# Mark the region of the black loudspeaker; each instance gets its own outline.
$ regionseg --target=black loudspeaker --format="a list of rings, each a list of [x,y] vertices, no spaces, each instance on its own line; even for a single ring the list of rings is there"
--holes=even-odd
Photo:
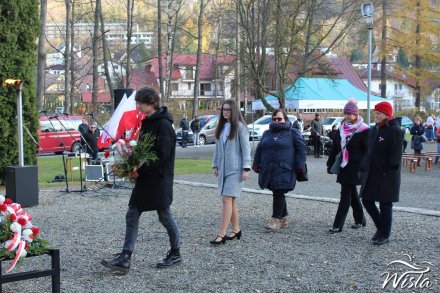
[[[102,181],[104,178],[103,166],[101,165],[86,165],[85,168],[85,180],[88,181]]]
[[[38,166],[8,166],[5,168],[6,176],[6,197],[11,199],[12,201],[20,204],[24,207],[28,207],[38,205],[38,197],[39,193],[38,188]]]
[[[114,104],[115,110],[121,101],[125,93],[127,96],[128,97],[133,93],[134,89],[130,88],[123,88],[121,89],[115,89],[113,90],[114,94],[115,103]]]

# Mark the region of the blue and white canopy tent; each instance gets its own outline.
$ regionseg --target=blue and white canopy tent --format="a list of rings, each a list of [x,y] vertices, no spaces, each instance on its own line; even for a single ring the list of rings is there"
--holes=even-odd
[[[358,109],[367,109],[367,93],[352,85],[348,80],[344,79],[314,78],[307,78],[301,77],[296,80],[294,85],[288,87],[285,93],[285,105],[286,109],[342,109],[345,105],[350,97],[354,97],[358,102]],[[374,95],[370,95],[370,107],[373,108],[379,102],[388,100]],[[270,95],[266,97],[266,101],[275,108],[279,107],[278,99],[274,96]],[[252,110],[264,110],[265,108],[260,98],[259,100],[252,101]]]

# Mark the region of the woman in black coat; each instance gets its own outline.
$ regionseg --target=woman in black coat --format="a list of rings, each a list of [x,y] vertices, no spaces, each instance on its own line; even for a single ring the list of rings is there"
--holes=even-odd
[[[283,109],[278,109],[273,112],[272,117],[273,122],[269,126],[269,130],[264,132],[261,140],[257,147],[253,164],[253,170],[259,174],[258,181],[260,188],[267,188],[273,192],[273,203],[272,216],[269,220],[265,228],[271,231],[276,231],[287,226],[287,207],[285,194],[295,188],[297,173],[304,173],[307,150],[304,140],[300,133],[297,129],[292,129],[286,113]]]
[[[376,105],[374,114],[376,125],[369,130],[367,149],[367,153],[361,166],[360,173],[362,181],[360,195],[364,206],[371,217],[377,229],[372,239],[374,245],[382,245],[388,243],[391,232],[392,220],[392,210],[393,202],[399,202],[399,196],[401,177],[402,143],[402,137],[399,122],[392,115],[392,106],[387,102],[381,102]],[[379,210],[374,202],[379,202],[380,209]]]
[[[126,229],[124,246],[121,254],[110,260],[102,260],[101,264],[111,269],[128,272],[130,265],[131,256],[135,249],[135,245],[138,234],[139,220],[142,212],[156,210],[161,223],[166,229],[168,233],[171,249],[163,260],[155,265],[156,267],[162,268],[171,266],[181,261],[179,233],[176,223],[171,213],[170,207],[173,199],[173,186],[176,137],[172,125],[173,119],[166,107],[159,108],[160,100],[158,93],[152,88],[145,87],[138,91],[135,98],[140,112],[144,113],[148,116],[142,121],[141,132],[141,136],[150,132],[155,139],[152,150],[157,155],[158,159],[147,166],[143,164],[137,172],[138,173],[129,203],[129,208],[126,215]]]
[[[327,162],[327,169],[329,174],[332,166],[338,153],[342,151],[343,155],[340,173],[337,176],[337,182],[341,185],[340,200],[334,221],[333,226],[329,229],[329,233],[337,233],[342,231],[350,205],[353,210],[353,215],[355,223],[350,228],[357,229],[366,225],[363,209],[356,186],[361,184],[358,174],[360,166],[366,150],[366,146],[368,129],[368,125],[364,123],[362,118],[359,114],[358,108],[354,100],[350,100],[344,107],[344,118],[338,131],[334,138],[334,142]]]
[[[418,155],[419,153],[420,155],[423,148],[423,141],[422,136],[425,132],[425,127],[423,126],[421,117],[417,116],[416,115],[415,120],[415,121],[413,125],[410,130],[410,134],[412,135],[411,148],[414,149],[414,154]],[[418,160],[418,164],[420,167],[420,157]]]

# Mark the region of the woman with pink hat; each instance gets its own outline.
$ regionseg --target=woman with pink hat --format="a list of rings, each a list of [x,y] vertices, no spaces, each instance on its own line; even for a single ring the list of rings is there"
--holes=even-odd
[[[367,135],[369,127],[363,120],[359,113],[356,99],[350,98],[343,111],[344,119],[341,123],[330,152],[327,164],[327,169],[329,174],[338,153],[342,154],[341,168],[336,180],[341,185],[340,200],[334,221],[333,226],[329,229],[329,233],[334,234],[342,231],[350,205],[353,210],[354,224],[350,228],[357,229],[366,225],[363,209],[356,186],[361,184],[358,174],[361,163],[365,153],[367,140]]]
[[[359,173],[362,181],[360,195],[364,206],[366,210],[371,217],[377,229],[372,239],[374,245],[382,245],[388,243],[391,232],[392,220],[392,212],[393,202],[399,202],[399,197],[401,174],[402,146],[402,136],[399,121],[393,117],[393,110],[391,104],[387,102],[380,102],[375,106],[374,113],[375,126],[369,130],[367,147],[367,151]],[[379,210],[377,207],[375,202],[379,202]]]

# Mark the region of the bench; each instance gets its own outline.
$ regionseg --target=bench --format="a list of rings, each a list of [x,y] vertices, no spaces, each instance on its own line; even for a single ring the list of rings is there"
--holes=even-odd
[[[410,165],[410,173],[415,173],[418,162],[422,159],[426,160],[425,161],[425,171],[430,171],[432,170],[432,166],[433,158],[440,156],[440,153],[436,152],[425,152],[427,153],[415,154],[403,154],[402,157],[402,166],[406,166]]]
[[[59,249],[53,249],[46,253],[51,257],[51,269],[43,270],[36,270],[25,272],[16,273],[3,275],[2,268],[2,263],[7,260],[0,261],[0,293],[2,292],[2,286],[6,283],[25,280],[43,277],[51,276],[52,282],[52,293],[60,293],[60,260]],[[31,256],[26,258],[33,257]]]

